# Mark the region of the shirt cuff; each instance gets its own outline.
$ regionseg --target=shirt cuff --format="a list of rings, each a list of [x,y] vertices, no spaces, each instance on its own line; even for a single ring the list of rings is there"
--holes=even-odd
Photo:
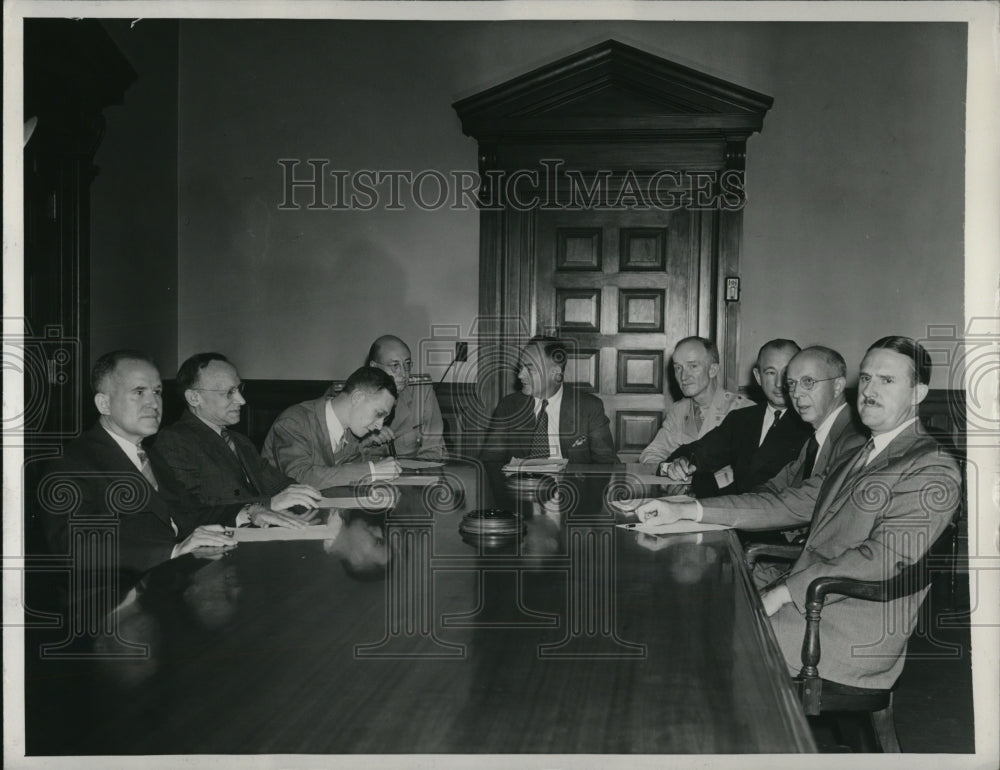
[[[173,546],[171,553],[169,558],[172,559],[177,557],[177,553],[179,548],[181,544],[179,543]]]
[[[375,475],[375,467],[374,462],[370,461],[367,462],[369,463],[367,463],[369,467],[370,475],[374,481]]]
[[[703,519],[703,507],[699,501],[695,500],[693,504],[695,511],[695,516],[694,520],[697,522],[701,522]]]
[[[235,519],[235,527],[243,527],[251,524],[249,511],[253,504],[246,504],[238,513]]]

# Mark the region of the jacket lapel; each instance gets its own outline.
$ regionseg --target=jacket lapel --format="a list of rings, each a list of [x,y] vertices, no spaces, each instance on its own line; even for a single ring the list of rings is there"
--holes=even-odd
[[[863,450],[863,446],[846,456],[831,475],[832,483],[824,484],[816,509],[816,517],[811,532],[816,532],[826,523],[832,519],[863,480],[871,475],[880,473],[897,457],[904,453],[917,438],[914,423],[898,436],[859,473],[845,483],[845,479],[859,455]]]
[[[181,417],[200,440],[200,445],[222,465],[228,465],[236,473],[237,477],[242,477],[243,471],[238,459],[224,439],[189,410]]]
[[[89,437],[93,443],[96,466],[106,468],[109,473],[133,476],[138,483],[142,483],[148,491],[149,499],[148,510],[169,527],[171,518],[169,509],[158,491],[151,485],[121,448],[99,422],[91,429]],[[159,486],[170,483],[169,470],[154,465],[154,453],[147,453]]]

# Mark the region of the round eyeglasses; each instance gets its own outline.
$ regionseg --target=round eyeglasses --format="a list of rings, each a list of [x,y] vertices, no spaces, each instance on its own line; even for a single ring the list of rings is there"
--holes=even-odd
[[[245,383],[240,383],[239,385],[226,389],[190,388],[194,390],[202,392],[211,392],[224,394],[227,400],[233,400],[238,392],[241,396],[244,393]]]
[[[837,379],[837,377],[823,378],[816,379],[808,376],[804,376],[798,380],[786,379],[785,386],[790,394],[794,393],[799,385],[805,391],[811,391],[817,383]]]

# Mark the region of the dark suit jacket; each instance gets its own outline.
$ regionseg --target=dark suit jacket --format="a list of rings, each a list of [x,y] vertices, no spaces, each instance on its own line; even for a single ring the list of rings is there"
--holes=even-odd
[[[146,450],[160,490],[154,489],[99,422],[65,446],[62,457],[52,462],[40,486],[38,495],[43,507],[43,519],[50,547],[55,554],[70,554],[70,525],[91,523],[95,526],[111,525],[117,530],[118,570],[129,580],[159,563],[169,559],[174,545],[188,536],[197,526],[214,523],[233,524],[242,505],[200,506],[184,490],[153,446]],[[177,536],[170,525],[171,517],[178,528]]]
[[[564,385],[560,413],[560,446],[563,457],[573,463],[608,464],[619,462],[602,402],[595,396],[577,391],[569,386]],[[489,432],[484,443],[480,456],[483,461],[505,463],[513,456],[524,457],[529,453],[535,422],[533,398],[517,391],[503,398],[494,411]]]
[[[270,498],[292,483],[292,479],[279,472],[262,458],[249,438],[230,429],[229,433],[243,461],[243,466],[222,437],[190,411],[186,411],[179,420],[159,433],[154,440],[156,449],[188,492],[201,502],[209,505],[258,502],[269,507]],[[245,466],[252,488],[244,477],[243,467]]]
[[[720,425],[696,441],[681,446],[670,455],[669,460],[687,457],[698,469],[692,481],[695,494],[698,498],[745,492],[767,481],[795,458],[812,432],[811,427],[802,421],[792,407],[786,410],[776,426],[770,430],[762,444],[758,445],[767,405],[756,406],[729,412]],[[721,490],[716,483],[714,473],[728,465],[733,468],[734,482]]]

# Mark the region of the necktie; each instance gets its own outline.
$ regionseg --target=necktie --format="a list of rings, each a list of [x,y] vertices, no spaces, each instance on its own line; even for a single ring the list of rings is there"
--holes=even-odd
[[[777,409],[773,409],[773,419],[772,423],[767,432],[762,439],[761,444],[763,444],[771,434],[775,432],[782,415],[781,411]]]
[[[855,459],[844,477],[842,486],[849,484],[862,472],[874,447],[873,439],[869,438]]]
[[[228,429],[223,428],[221,431],[221,436],[236,457],[242,472],[243,478],[247,486],[254,494],[258,494],[259,491],[253,481],[243,457],[235,443]]]
[[[154,489],[158,491],[158,485],[149,460],[147,455],[141,446],[137,448],[137,453],[140,463],[140,468],[141,472]]]
[[[819,444],[814,433],[809,440],[808,439],[803,467],[803,481],[811,478],[819,448]]]
[[[693,420],[696,432],[700,433],[703,423],[703,414],[700,406],[696,403],[692,403],[693,410]]]
[[[550,453],[549,450],[547,400],[542,400],[541,407],[537,419],[528,456],[533,458],[538,457],[548,457]]]

